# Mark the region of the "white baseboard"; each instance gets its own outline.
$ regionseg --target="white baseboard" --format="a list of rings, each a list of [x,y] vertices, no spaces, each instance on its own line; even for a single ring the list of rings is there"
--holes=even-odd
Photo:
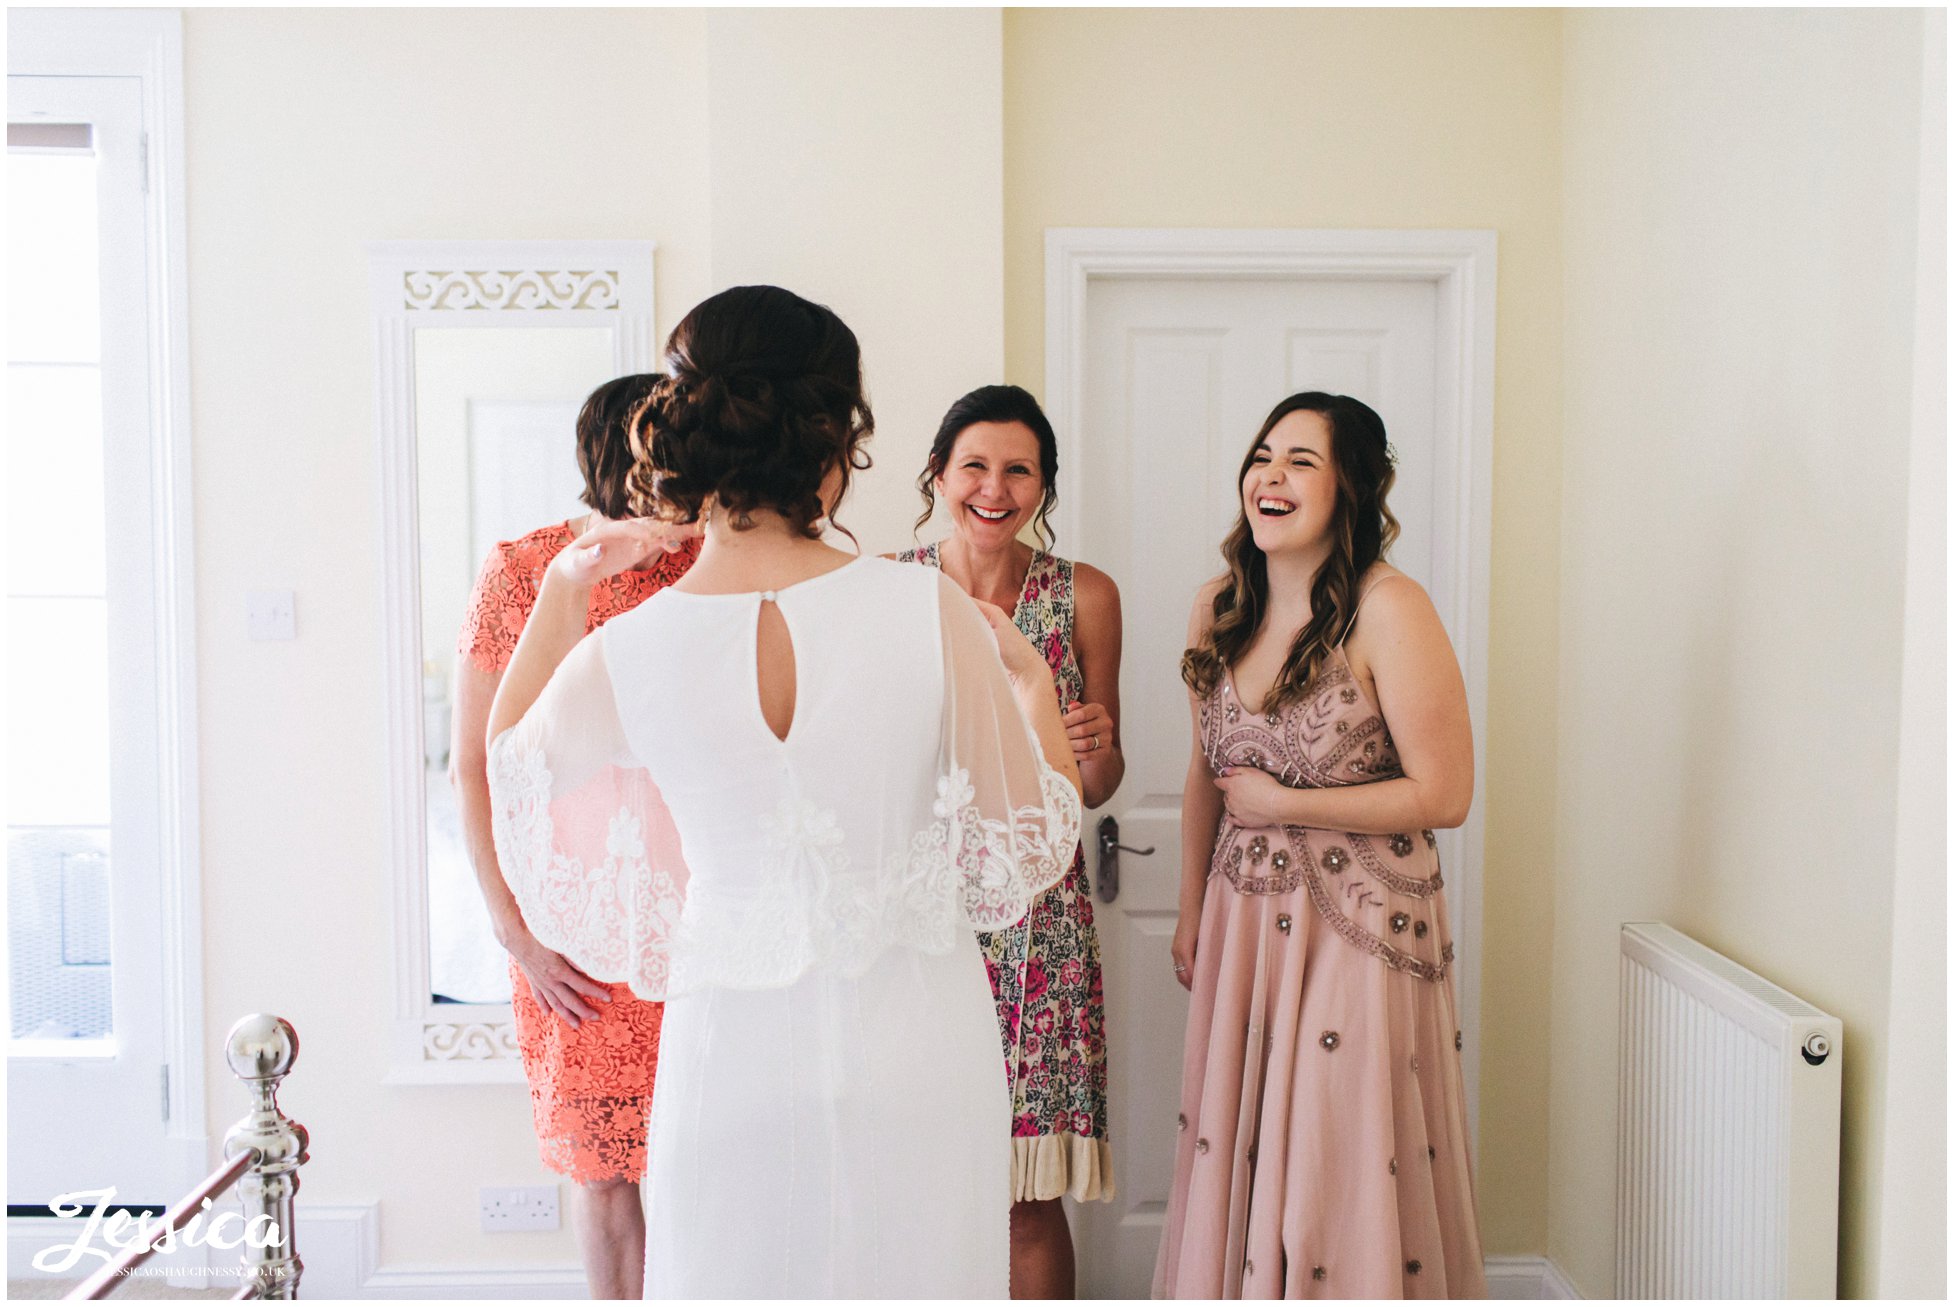
[[[297,1233],[299,1254],[304,1266],[299,1292],[307,1299],[587,1299],[588,1283],[581,1265],[506,1267],[480,1266],[454,1267],[378,1266],[379,1242],[378,1203],[307,1205],[302,1198]]]
[[[1546,1256],[1490,1256],[1486,1260],[1486,1272],[1490,1298],[1514,1300],[1574,1300],[1581,1296],[1563,1272]]]

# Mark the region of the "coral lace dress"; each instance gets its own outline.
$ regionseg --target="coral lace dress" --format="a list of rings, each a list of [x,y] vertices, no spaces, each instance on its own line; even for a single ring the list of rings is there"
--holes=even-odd
[[[511,960],[512,1003],[518,1043],[531,1096],[534,1124],[544,1165],[578,1183],[642,1179],[645,1171],[645,1131],[658,1053],[662,1007],[633,996],[627,985],[615,984],[599,1018],[575,1027],[540,1007],[520,969]],[[477,669],[496,676],[506,670],[550,563],[577,535],[568,523],[558,523],[504,543],[487,559],[472,594],[457,651]],[[649,569],[625,572],[592,588],[585,634],[629,610],[682,575],[697,557],[698,541],[687,541],[683,550],[661,556]]]
[[[1223,814],[1207,882],[1193,974],[1172,1187],[1156,1269],[1156,1298],[1340,1298],[1485,1297],[1486,1288],[1472,1182],[1459,1033],[1450,969],[1453,957],[1434,835],[1429,830],[1370,835],[1298,827],[1244,828]],[[1211,769],[1259,767],[1291,787],[1355,786],[1403,775],[1390,731],[1337,650],[1302,700],[1267,716],[1239,702],[1228,677],[1200,705],[1200,737]]]

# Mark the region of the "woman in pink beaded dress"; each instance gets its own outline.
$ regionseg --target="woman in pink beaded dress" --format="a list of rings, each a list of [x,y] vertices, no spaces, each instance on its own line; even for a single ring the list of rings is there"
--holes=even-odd
[[[1183,884],[1172,958],[1177,977],[1191,989],[1173,1182],[1154,1279],[1155,1296],[1203,1298],[1485,1297],[1486,1287],[1474,1200],[1449,931],[1433,829],[1461,825],[1472,801],[1472,745],[1462,677],[1436,611],[1419,585],[1381,560],[1398,529],[1385,501],[1394,475],[1382,421],[1358,400],[1309,391],[1281,402],[1265,421],[1241,470],[1241,515],[1222,548],[1230,569],[1196,597],[1184,662],[1194,733],[1183,820]]]

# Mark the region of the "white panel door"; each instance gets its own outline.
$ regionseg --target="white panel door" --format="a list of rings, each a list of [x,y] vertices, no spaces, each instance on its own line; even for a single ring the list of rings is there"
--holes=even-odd
[[[577,402],[554,401],[470,400],[468,408],[472,557],[478,561],[489,556],[498,542],[512,540],[541,525],[575,519],[587,511],[580,499],[585,485],[576,459]]]
[[[1075,1208],[1082,1294],[1092,1297],[1146,1298],[1171,1179],[1187,995],[1173,980],[1169,950],[1177,909],[1182,788],[1192,742],[1186,694],[1178,672],[1194,592],[1223,568],[1218,546],[1237,515],[1237,474],[1252,437],[1269,410],[1289,393],[1312,389],[1352,395],[1378,410],[1401,460],[1390,503],[1404,530],[1390,560],[1425,584],[1434,576],[1433,486],[1438,288],[1426,280],[1244,280],[1163,278],[1094,280],[1086,299],[1078,468],[1066,494],[1081,497],[1081,535],[1060,548],[1109,572],[1121,587],[1125,626],[1121,692],[1127,775],[1115,799],[1088,819],[1088,858],[1097,861],[1093,826],[1108,815],[1116,819],[1123,844],[1157,850],[1152,856],[1120,855],[1117,896],[1106,903],[1103,868],[1095,867],[1098,930],[1104,955],[1116,1201]]]

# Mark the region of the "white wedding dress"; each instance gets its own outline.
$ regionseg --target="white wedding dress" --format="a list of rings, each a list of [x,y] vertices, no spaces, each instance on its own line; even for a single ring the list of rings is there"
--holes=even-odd
[[[565,660],[528,714],[491,744],[489,766],[498,857],[535,935],[594,976],[667,1003],[649,1133],[646,1297],[1005,1297],[1008,1291],[1009,1098],[993,997],[972,931],[1010,925],[1071,864],[1081,807],[1074,787],[1047,764],[1012,694],[987,622],[957,586],[933,571],[870,558],[769,594],[701,595],[666,589],[586,638]],[[793,642],[797,701],[784,742],[766,725],[757,691],[757,624],[765,600],[776,602]]]

